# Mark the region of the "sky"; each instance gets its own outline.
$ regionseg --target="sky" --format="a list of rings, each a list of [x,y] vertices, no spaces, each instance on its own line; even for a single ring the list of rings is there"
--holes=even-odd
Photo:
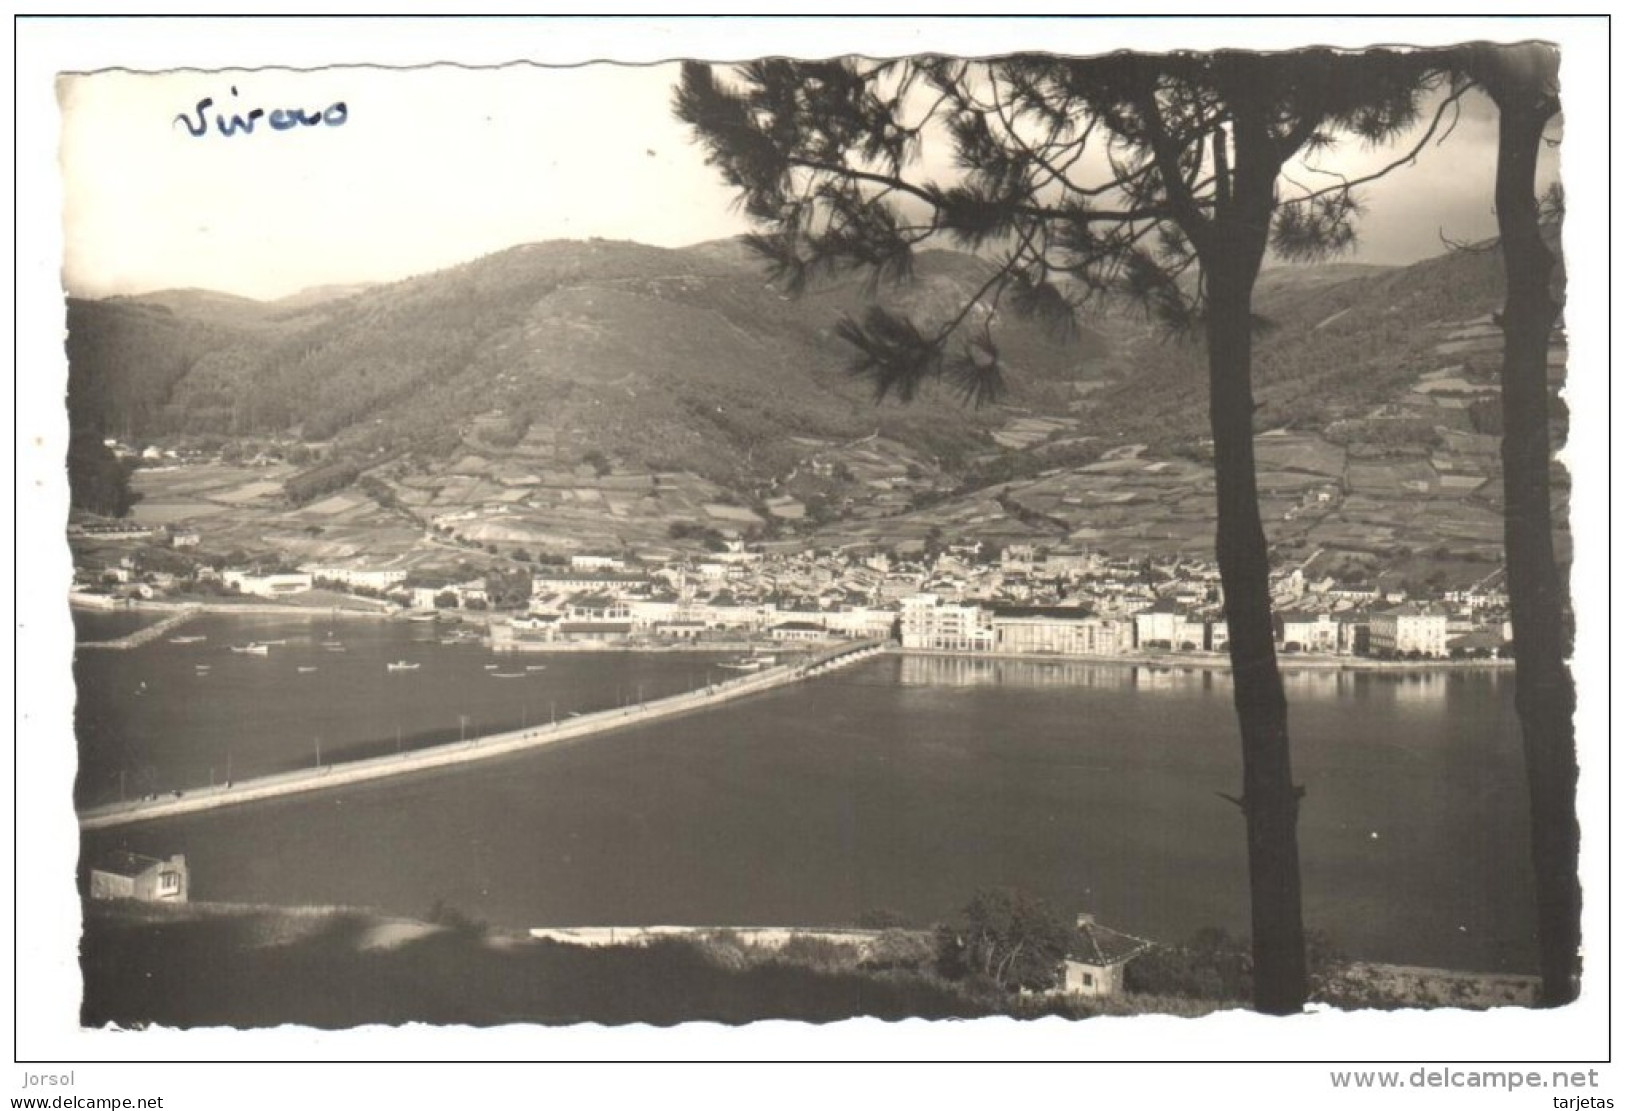
[[[524,242],[598,237],[677,247],[750,230],[731,194],[670,110],[676,64],[573,66],[273,69],[64,75],[59,80],[65,288],[74,295],[96,297],[193,286],[270,300],[313,286],[389,281],[450,266]],[[1468,102],[1448,142],[1361,193],[1369,206],[1353,261],[1402,265],[1441,252],[1440,233],[1460,242],[1493,235],[1492,191],[1496,143],[1493,110],[1480,100]],[[262,119],[253,133],[222,137],[213,121],[221,114],[298,109],[314,114],[343,103],[343,123],[272,131]],[[1322,162],[1354,175],[1392,155],[1348,145]],[[212,98],[206,134],[194,136],[188,126],[202,98]],[[1556,172],[1554,151],[1544,176]]]

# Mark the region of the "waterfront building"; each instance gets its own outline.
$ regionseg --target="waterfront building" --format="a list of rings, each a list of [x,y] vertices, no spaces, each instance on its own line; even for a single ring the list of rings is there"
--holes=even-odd
[[[1352,610],[1338,613],[1334,616],[1339,628],[1337,651],[1343,655],[1364,655],[1370,652],[1370,622],[1368,614],[1362,610]]]
[[[632,635],[633,627],[630,621],[560,621],[557,634],[564,640],[583,641],[607,641],[624,639]]]
[[[560,639],[561,616],[555,613],[547,614],[533,612],[504,621],[493,621],[488,629],[492,648],[498,651],[516,650],[531,645],[553,644]]]
[[[937,594],[923,593],[903,599],[901,617],[903,647],[956,651],[990,651],[994,642],[991,611],[976,605],[946,603]]]
[[[1176,638],[1172,643],[1176,649],[1188,651],[1195,650],[1205,650],[1208,646],[1208,633],[1207,624],[1203,619],[1182,615],[1180,623],[1176,628]]]
[[[683,615],[681,602],[671,595],[658,598],[624,600],[629,619],[636,625],[643,627],[665,626],[678,622]]]
[[[1329,613],[1318,614],[1295,611],[1284,611],[1276,614],[1277,644],[1284,649],[1320,653],[1334,653],[1338,651],[1341,640],[1341,628],[1339,622]]]
[[[769,631],[771,638],[776,641],[818,641],[831,638],[830,631],[821,624],[809,621],[786,621],[772,627]]]
[[[261,575],[239,570],[227,570],[222,573],[222,581],[229,586],[236,586],[242,593],[268,597],[279,597],[309,591],[313,585],[313,577],[309,572],[283,573]]]
[[[1068,655],[1115,655],[1130,646],[1124,642],[1132,637],[1125,623],[1114,620],[1103,619],[1077,607],[1002,606],[994,608],[992,618],[994,650],[1003,653],[1022,653]]]
[[[1370,648],[1373,653],[1407,655],[1414,651],[1424,656],[1443,656],[1447,654],[1446,646],[1448,618],[1444,612],[1414,603],[1406,603],[1390,609],[1373,613],[1370,619]]]
[[[1135,644],[1141,648],[1176,648],[1180,642],[1179,638],[1185,623],[1184,613],[1176,603],[1169,599],[1163,599],[1134,615]]]
[[[855,606],[823,612],[819,618],[828,629],[852,637],[883,637],[891,634],[897,621],[897,614],[895,610]]]
[[[417,586],[410,589],[411,600],[410,604],[412,608],[430,610],[437,608],[437,600],[440,594],[446,592],[447,586]]]
[[[89,879],[89,894],[92,899],[101,900],[128,899],[150,902],[187,902],[189,890],[189,873],[184,855],[174,855],[166,860],[122,850],[110,853],[91,867]]]

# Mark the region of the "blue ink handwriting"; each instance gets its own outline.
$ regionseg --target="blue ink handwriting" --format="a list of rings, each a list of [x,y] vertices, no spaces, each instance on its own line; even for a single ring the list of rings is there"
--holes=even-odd
[[[274,108],[269,113],[261,107],[252,108],[245,115],[234,112],[229,117],[216,112],[214,120],[218,133],[228,138],[239,133],[250,135],[254,133],[256,124],[262,120],[273,130],[280,131],[320,126],[339,127],[347,122],[349,110],[345,101],[337,101],[321,111],[308,111],[302,108]],[[216,104],[212,97],[204,97],[196,102],[194,122],[186,112],[176,115],[171,124],[181,124],[193,138],[204,138],[209,132],[207,111]],[[231,96],[239,97],[238,87],[231,86]]]

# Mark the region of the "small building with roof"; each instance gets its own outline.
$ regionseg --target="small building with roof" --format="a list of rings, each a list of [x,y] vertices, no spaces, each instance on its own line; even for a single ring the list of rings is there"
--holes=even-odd
[[[822,624],[805,620],[791,620],[773,626],[770,630],[770,637],[776,641],[818,641],[827,639],[832,635]]]
[[[1056,990],[1063,993],[1091,997],[1115,996],[1123,991],[1125,966],[1137,956],[1153,947],[1152,942],[1100,925],[1092,914],[1080,913],[1063,961],[1061,981]]]
[[[149,902],[187,902],[189,893],[189,873],[184,855],[174,855],[166,860],[119,849],[101,858],[90,869],[89,897],[98,900],[130,899]]]

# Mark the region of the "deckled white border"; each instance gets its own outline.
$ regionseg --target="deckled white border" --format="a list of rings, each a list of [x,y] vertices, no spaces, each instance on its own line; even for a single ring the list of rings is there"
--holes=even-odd
[[[1607,619],[1597,602],[1607,582],[1607,306],[1606,25],[1563,20],[1251,19],[1106,20],[1066,24],[1053,21],[847,18],[665,21],[333,20],[252,25],[248,21],[28,22],[19,26],[17,55],[18,201],[17,627],[20,639],[16,742],[26,780],[18,787],[21,1056],[50,1059],[714,1059],[1161,1060],[1191,1058],[1510,1060],[1607,1055],[1606,853]],[[1093,54],[1111,48],[1412,44],[1532,37],[1560,43],[1567,124],[1562,173],[1569,199],[1568,259],[1575,565],[1580,624],[1578,653],[1588,992],[1580,1004],[1557,1013],[1318,1015],[1281,1023],[1243,1014],[1192,1021],[1155,1018],[1064,1024],[854,1022],[822,1027],[764,1023],[745,1028],[445,1030],[101,1033],[77,1030],[76,904],[67,883],[77,839],[66,791],[72,775],[70,633],[63,604],[69,572],[62,532],[66,504],[58,208],[54,163],[58,123],[51,78],[59,70],[361,63],[653,61],[682,57],[737,59],[776,53],[885,55],[921,51],[987,55],[1034,48]],[[116,1091],[134,1095],[142,1085],[219,1096],[227,1083],[235,1106],[281,1106],[293,1077],[309,1077],[313,1091],[351,1091],[369,1103],[391,1092],[402,1106],[428,1106],[438,1095],[474,1096],[455,1071],[279,1068],[243,1070],[136,1070]],[[985,1089],[997,1098],[1146,1099],[1150,1082],[1144,1070],[1105,1068],[1023,1092],[1013,1073],[949,1072],[939,1091],[952,1099]],[[1272,1090],[1313,1098],[1331,1094],[1322,1068],[1248,1069],[1239,1097],[1261,1099]],[[1159,1070],[1154,1083],[1164,1094],[1204,1075],[1225,1088],[1244,1078],[1233,1069]],[[633,1071],[592,1096],[567,1084],[580,1097],[606,1103],[642,1084]],[[772,1085],[777,1104],[809,1105],[809,1089]],[[82,1079],[77,1094],[114,1094],[105,1083],[93,1092]],[[517,1075],[510,1097],[529,1086]]]

